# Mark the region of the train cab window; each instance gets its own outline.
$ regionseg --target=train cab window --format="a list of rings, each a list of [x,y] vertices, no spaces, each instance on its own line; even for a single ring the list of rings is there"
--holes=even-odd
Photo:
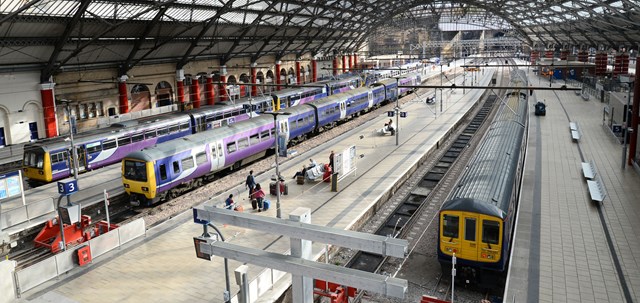
[[[483,220],[483,224],[482,241],[484,243],[494,244],[498,244],[499,242],[499,237],[500,223],[496,221],[487,220]]]
[[[133,143],[134,142],[139,142],[144,140],[144,138],[143,134],[135,134],[131,137]]]
[[[162,136],[168,134],[169,130],[168,127],[164,127],[162,128],[161,128],[157,130],[157,134],[158,136]]]
[[[476,241],[476,219],[474,218],[465,218],[465,240],[470,241]]]
[[[123,146],[127,145],[131,143],[131,138],[129,137],[122,137],[124,138],[120,138],[116,141],[118,142],[118,146]]]
[[[236,151],[237,150],[236,143],[237,142],[232,142],[227,144],[227,150],[228,154],[230,154]]]
[[[156,136],[156,131],[154,130],[150,131],[147,131],[145,134],[145,138],[149,139],[150,138],[155,138]]]
[[[173,172],[174,174],[178,174],[180,171],[180,166],[178,161],[174,161],[173,163],[172,161]]]
[[[182,166],[182,170],[185,171],[194,167],[194,164],[192,156],[188,156],[190,157],[183,158],[181,161]]]
[[[199,166],[207,162],[207,160],[206,151],[205,153],[204,151],[197,154],[196,155],[196,165]]]
[[[444,215],[443,230],[443,236],[445,237],[454,238],[458,238],[459,232],[459,217],[457,216],[448,215]]]
[[[103,142],[103,150],[105,150],[112,149],[116,147],[116,141],[113,139],[109,140],[107,140]]]
[[[165,164],[161,164],[159,168],[160,178],[163,181],[167,179],[167,171],[166,166]]]
[[[129,179],[129,180],[145,182],[147,181],[147,177],[145,163],[140,161],[125,160],[124,163],[125,178]]]

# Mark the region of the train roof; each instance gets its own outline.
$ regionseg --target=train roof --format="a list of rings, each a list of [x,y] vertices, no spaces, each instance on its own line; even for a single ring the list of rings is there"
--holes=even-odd
[[[98,141],[104,139],[112,139],[127,134],[141,133],[149,129],[154,129],[178,123],[190,122],[190,118],[188,115],[179,113],[168,113],[170,114],[156,116],[146,119],[131,127],[123,127],[119,124],[112,124],[112,126],[80,133],[74,135],[74,145],[78,145]],[[67,140],[68,134],[63,135],[43,141],[26,144],[25,149],[33,147],[41,147],[46,150],[55,150],[61,148],[70,146],[70,142]]]
[[[497,217],[501,219],[505,219],[506,213],[494,205],[487,203],[484,201],[472,198],[458,198],[446,201],[442,206],[440,210],[443,211],[449,210],[458,211],[462,211],[482,214],[490,216]]]
[[[517,172],[521,155],[526,126],[527,112],[527,100],[526,95],[514,94],[500,105],[499,111],[482,140],[475,155],[467,166],[456,187],[450,195],[450,200],[467,198],[477,202],[481,202],[506,212],[511,206],[514,184],[519,181]]]

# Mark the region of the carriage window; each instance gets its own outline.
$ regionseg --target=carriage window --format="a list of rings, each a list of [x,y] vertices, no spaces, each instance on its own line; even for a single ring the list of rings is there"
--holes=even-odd
[[[100,143],[101,142],[95,142],[86,145],[86,151],[89,155],[90,154],[102,151],[102,147]]]
[[[169,133],[174,133],[179,131],[179,126],[177,125],[173,125],[175,126],[170,126],[169,129]]]
[[[194,167],[194,164],[192,156],[190,156],[181,160],[182,166],[183,171],[185,171]]]
[[[180,169],[178,161],[174,161],[173,163],[172,161],[173,170],[174,174],[176,174],[180,172]]]
[[[218,153],[218,157],[223,157],[223,155],[222,144],[219,143],[217,147]]]
[[[199,166],[207,162],[207,159],[206,152],[203,151],[203,152],[198,153],[196,156],[196,165]]]
[[[58,154],[54,154],[52,155],[51,156],[51,163],[54,164],[60,161],[58,158]]]
[[[166,166],[165,164],[161,164],[159,168],[160,175],[160,179],[162,180],[166,180],[167,178],[167,173]]]
[[[476,239],[476,219],[474,218],[465,218],[465,240],[471,241],[475,241]]]
[[[129,179],[129,180],[145,182],[147,181],[147,176],[146,171],[145,162],[137,161],[125,160],[124,162],[125,178]]]
[[[230,154],[236,151],[237,150],[235,141],[227,144],[227,150],[229,154]]]
[[[237,145],[239,150],[244,149],[249,146],[249,143],[247,138],[241,138],[237,140]]]
[[[143,134],[136,134],[131,137],[132,138],[132,142],[138,142],[143,140],[144,138]]]
[[[216,159],[217,158],[216,151],[215,147],[213,145],[211,148],[211,155],[212,159]]]
[[[154,130],[150,131],[149,131],[145,133],[145,138],[147,138],[147,139],[156,137],[156,131]]]
[[[190,127],[189,122],[185,122],[181,124],[180,125],[180,130],[188,130]]]
[[[264,141],[269,139],[269,130],[265,130],[260,133],[261,141]]]
[[[118,146],[123,146],[127,145],[131,143],[131,139],[129,137],[126,137],[118,139]]]
[[[443,236],[446,237],[454,238],[458,238],[459,218],[458,216],[446,215],[444,215],[443,232]]]
[[[116,147],[116,143],[115,140],[111,139],[111,140],[104,141],[103,146],[103,150],[106,150],[111,149]]]
[[[250,136],[249,143],[250,145],[254,145],[260,142],[258,134],[253,134],[255,135]]]
[[[159,129],[158,130],[157,132],[158,136],[162,136],[168,134],[169,130],[168,131],[168,127],[164,127]]]
[[[482,242],[485,243],[494,244],[498,244],[499,242],[499,235],[500,223],[496,221],[487,220],[483,220],[483,225]]]

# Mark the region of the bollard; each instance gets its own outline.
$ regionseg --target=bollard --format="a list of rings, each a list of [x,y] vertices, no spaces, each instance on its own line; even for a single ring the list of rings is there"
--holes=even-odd
[[[336,172],[332,174],[331,179],[331,191],[333,192],[337,192],[338,190],[338,173]]]

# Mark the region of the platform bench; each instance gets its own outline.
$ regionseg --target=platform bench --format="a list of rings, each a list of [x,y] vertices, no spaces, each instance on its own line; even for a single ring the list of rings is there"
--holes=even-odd
[[[569,124],[572,137],[573,140],[577,140],[576,141],[580,139],[580,131],[579,133],[577,122],[570,122]]]
[[[581,163],[582,169],[583,174],[585,178],[586,179],[594,179],[595,177],[595,169],[591,163],[587,162],[583,162]]]
[[[602,187],[600,181],[596,180],[587,180],[589,191],[592,201],[595,201],[602,202],[606,196],[606,194]]]

